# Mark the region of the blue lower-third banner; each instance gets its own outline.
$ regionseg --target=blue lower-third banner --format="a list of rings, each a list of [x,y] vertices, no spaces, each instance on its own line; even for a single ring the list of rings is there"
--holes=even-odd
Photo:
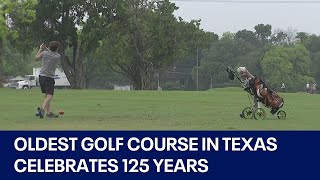
[[[0,136],[0,179],[60,179],[133,179],[145,180],[156,179],[247,179],[320,179],[320,131],[306,132],[285,131],[281,132],[269,131],[264,132],[256,131],[44,131],[24,131],[20,132],[14,131],[1,131]]]

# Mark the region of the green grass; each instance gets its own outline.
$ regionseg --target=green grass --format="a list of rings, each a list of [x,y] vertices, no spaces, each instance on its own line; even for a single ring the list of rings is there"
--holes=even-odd
[[[279,120],[271,115],[268,110],[266,119],[262,121],[252,120],[242,120],[239,115],[243,108],[249,105],[247,94],[240,89],[231,88],[214,90],[203,92],[189,92],[125,91],[83,90],[57,90],[52,104],[54,112],[58,112],[61,108],[65,111],[65,115],[55,120],[41,119],[35,116],[36,107],[41,103],[43,96],[40,94],[39,89],[27,90],[0,89],[0,129],[3,130],[320,130],[319,110],[320,104],[320,96],[300,93],[294,94],[281,94],[285,99],[286,103],[284,109],[287,113],[287,120]]]

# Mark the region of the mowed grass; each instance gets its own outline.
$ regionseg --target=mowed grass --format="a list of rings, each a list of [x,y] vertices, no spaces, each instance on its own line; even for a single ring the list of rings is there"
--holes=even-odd
[[[116,91],[94,90],[56,90],[52,106],[53,111],[57,113],[61,109],[65,110],[65,115],[54,120],[46,119],[41,119],[35,116],[36,109],[41,103],[43,96],[38,89],[26,90],[4,89],[0,89],[0,129],[3,130],[320,130],[320,125],[319,111],[320,103],[320,96],[302,93],[290,94],[281,94],[285,99],[285,105],[283,109],[287,112],[287,120],[279,120],[270,114],[267,108],[267,118],[264,120],[244,120],[239,117],[239,113],[246,107],[250,105],[247,95],[242,89],[227,88],[203,92],[137,91]]]

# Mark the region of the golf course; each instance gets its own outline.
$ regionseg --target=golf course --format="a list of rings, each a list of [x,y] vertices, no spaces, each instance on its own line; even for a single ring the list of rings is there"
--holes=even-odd
[[[56,90],[52,105],[52,111],[56,113],[62,109],[66,114],[56,119],[40,118],[35,116],[36,108],[41,104],[43,97],[39,89],[24,90],[6,89],[0,89],[1,100],[0,101],[0,129],[3,130],[320,130],[319,112],[320,102],[320,95],[312,95],[304,93],[279,93],[285,100],[285,104],[283,109],[287,114],[287,119],[281,120],[269,113],[269,109],[264,108],[267,113],[267,117],[263,120],[247,119],[241,119],[239,115],[243,108],[251,105],[246,92],[239,88],[225,88],[199,92],[177,91],[117,91],[95,90]]]

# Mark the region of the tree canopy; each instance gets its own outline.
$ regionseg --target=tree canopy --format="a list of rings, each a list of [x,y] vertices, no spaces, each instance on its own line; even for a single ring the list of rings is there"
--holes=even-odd
[[[31,73],[32,67],[41,66],[32,61],[34,54],[41,43],[48,43],[54,39],[62,43],[59,52],[62,56],[60,67],[64,70],[72,88],[106,88],[113,84],[132,84],[136,90],[146,90],[155,89],[158,85],[172,89],[183,89],[194,90],[198,88],[204,90],[214,87],[237,86],[236,82],[229,82],[225,69],[230,66],[234,67],[245,66],[254,74],[263,78],[272,89],[279,90],[281,83],[285,83],[289,90],[293,92],[302,90],[306,82],[320,82],[320,36],[288,29],[287,30],[275,29],[269,24],[257,24],[254,28],[250,27],[234,32],[226,32],[220,36],[212,32],[207,32],[201,29],[201,20],[186,21],[180,17],[175,17],[175,12],[180,7],[168,0],[119,0],[115,1],[111,0],[98,1],[88,0],[21,0],[0,0],[0,81],[6,77]]]

